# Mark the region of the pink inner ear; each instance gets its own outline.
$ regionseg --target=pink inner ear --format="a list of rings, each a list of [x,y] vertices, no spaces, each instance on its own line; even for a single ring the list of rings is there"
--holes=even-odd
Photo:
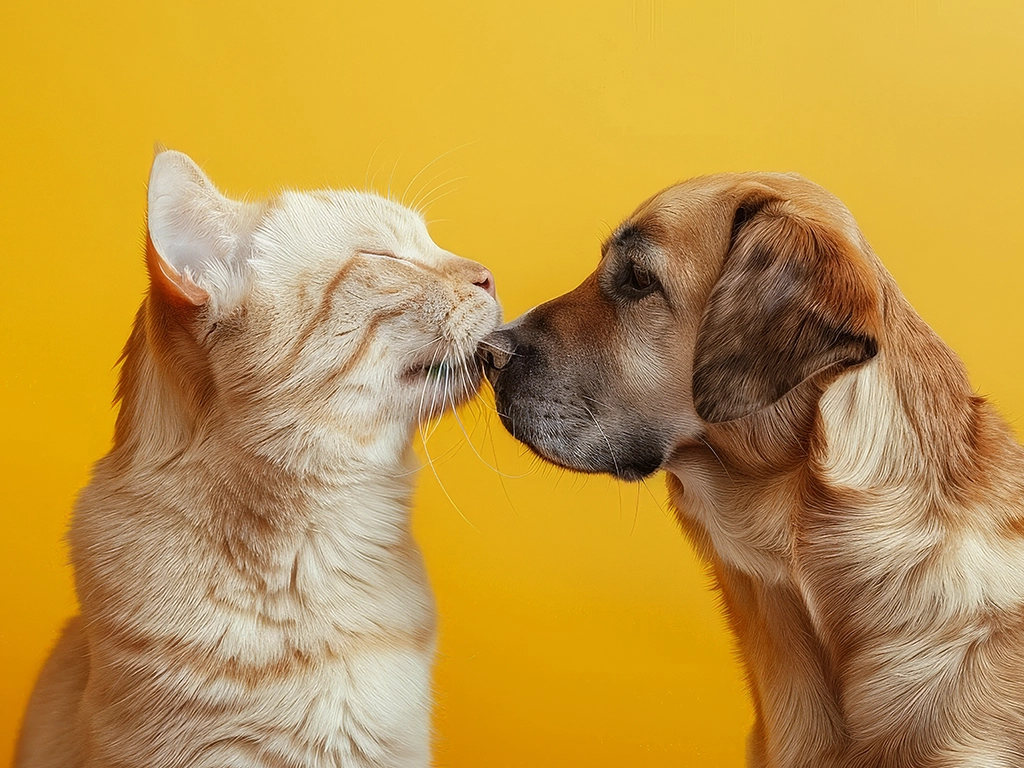
[[[178,272],[158,253],[150,236],[147,240],[147,264],[152,285],[166,298],[171,301],[179,304],[183,303],[198,307],[206,304],[210,298],[209,293],[194,282],[187,274]]]

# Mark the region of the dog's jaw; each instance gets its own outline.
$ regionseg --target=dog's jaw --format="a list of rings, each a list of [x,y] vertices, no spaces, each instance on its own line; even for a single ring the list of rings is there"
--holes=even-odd
[[[540,344],[535,344],[535,315],[529,313],[512,324],[503,327],[486,339],[477,355],[494,390],[497,411],[505,428],[541,458],[566,469],[588,473],[605,473],[629,481],[639,481],[660,469],[671,448],[671,441],[662,430],[644,426],[648,415],[613,410],[589,391],[594,381],[572,369],[552,370],[565,362],[547,354]]]

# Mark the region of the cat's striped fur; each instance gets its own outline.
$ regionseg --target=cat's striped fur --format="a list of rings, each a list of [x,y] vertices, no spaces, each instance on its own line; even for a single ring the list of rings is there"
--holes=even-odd
[[[152,283],[124,352],[114,444],[77,502],[69,537],[81,613],[69,623],[41,676],[29,706],[16,760],[19,768],[193,768],[426,766],[429,762],[431,681],[435,620],[432,596],[408,519],[417,459],[410,448],[419,423],[474,394],[480,378],[472,361],[477,344],[501,319],[490,272],[442,250],[432,242],[419,215],[387,199],[361,192],[283,193],[265,202],[245,203],[224,198],[192,160],[175,151],[156,156],[150,182],[147,260]]]

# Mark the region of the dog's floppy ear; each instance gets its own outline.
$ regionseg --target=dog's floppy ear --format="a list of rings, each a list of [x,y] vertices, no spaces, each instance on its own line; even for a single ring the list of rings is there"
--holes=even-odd
[[[693,373],[693,393],[696,412],[708,423],[736,420],[773,404],[802,382],[825,372],[837,372],[866,361],[877,353],[879,290],[876,278],[853,245],[831,224],[824,213],[787,200],[765,187],[747,193],[735,210],[728,250],[721,273],[705,308],[697,336]]]

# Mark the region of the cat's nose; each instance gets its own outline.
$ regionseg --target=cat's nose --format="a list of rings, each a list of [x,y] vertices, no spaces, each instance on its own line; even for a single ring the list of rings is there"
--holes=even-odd
[[[442,268],[445,274],[459,282],[465,280],[484,290],[492,297],[496,297],[495,279],[491,271],[481,264],[475,261],[465,258],[455,257]]]
[[[473,283],[487,292],[491,297],[496,297],[496,292],[495,283],[493,275],[488,269],[481,267],[479,272],[475,277]]]

